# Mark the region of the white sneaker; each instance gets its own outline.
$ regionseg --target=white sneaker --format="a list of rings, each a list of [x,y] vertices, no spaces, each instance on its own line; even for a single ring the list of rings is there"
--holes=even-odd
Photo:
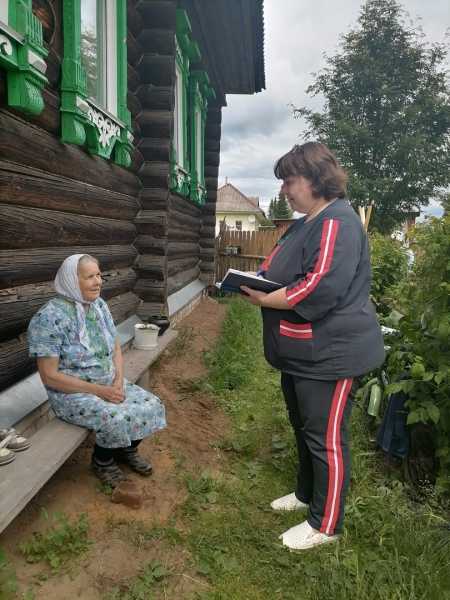
[[[279,536],[283,541],[283,545],[287,547],[291,550],[299,550],[308,549],[320,545],[337,541],[339,535],[330,536],[320,532],[312,527],[306,520],[304,522],[291,528]]]
[[[273,510],[280,511],[293,511],[308,508],[309,505],[304,503],[297,499],[295,493],[291,493],[275,500],[270,505]]]

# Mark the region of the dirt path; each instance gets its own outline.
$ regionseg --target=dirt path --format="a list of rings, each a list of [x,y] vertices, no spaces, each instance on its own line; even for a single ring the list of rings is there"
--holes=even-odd
[[[77,598],[84,600],[101,600],[104,591],[137,574],[142,565],[164,556],[172,571],[178,573],[171,583],[171,595],[166,598],[185,598],[198,584],[186,568],[186,556],[163,548],[164,542],[158,539],[147,541],[139,538],[139,530],[166,524],[174,515],[176,508],[186,499],[186,489],[180,474],[205,468],[216,470],[221,458],[211,443],[222,438],[228,427],[226,418],[208,396],[196,390],[195,381],[205,375],[203,352],[211,348],[218,337],[226,308],[212,299],[207,298],[179,325],[179,338],[167,351],[150,373],[151,389],[163,399],[167,410],[168,428],[153,438],[142,443],[141,453],[152,461],[155,473],[148,479],[131,476],[142,486],[144,493],[144,506],[137,511],[112,503],[99,489],[96,478],[89,471],[92,440],[88,442],[74,454],[0,537],[0,543],[16,571],[20,592],[32,588],[35,599],[57,600]],[[18,550],[19,543],[30,539],[33,532],[44,531],[48,526],[42,508],[49,514],[64,513],[71,519],[87,512],[90,527],[89,538],[94,542],[86,555],[60,574],[54,575],[41,563],[36,565],[28,564]]]

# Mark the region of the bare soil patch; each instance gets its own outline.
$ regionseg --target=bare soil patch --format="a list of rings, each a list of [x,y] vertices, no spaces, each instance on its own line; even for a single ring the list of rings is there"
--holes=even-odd
[[[144,504],[140,510],[134,510],[112,502],[99,488],[98,482],[89,469],[93,440],[80,447],[0,537],[0,543],[16,571],[20,592],[32,588],[35,599],[57,600],[77,598],[84,600],[101,600],[107,589],[137,575],[143,565],[155,560],[165,563],[176,576],[170,576],[170,589],[165,589],[162,598],[188,598],[193,589],[202,589],[203,584],[195,574],[190,573],[186,550],[174,548],[161,539],[144,540],[139,537],[140,527],[149,529],[167,524],[187,496],[182,474],[206,469],[219,470],[221,456],[214,444],[226,434],[228,427],[227,418],[208,395],[196,389],[196,382],[207,374],[202,354],[213,347],[219,335],[226,307],[207,297],[178,326],[179,336],[150,372],[150,389],[161,397],[166,407],[168,424],[167,429],[141,444],[141,453],[153,463],[154,474],[147,480],[131,473],[132,478],[143,488]],[[63,513],[73,520],[83,513],[87,513],[90,526],[89,538],[93,543],[83,558],[64,568],[60,574],[55,575],[43,564],[28,564],[18,549],[19,543],[29,540],[34,532],[44,532],[49,526],[42,509],[49,514]]]

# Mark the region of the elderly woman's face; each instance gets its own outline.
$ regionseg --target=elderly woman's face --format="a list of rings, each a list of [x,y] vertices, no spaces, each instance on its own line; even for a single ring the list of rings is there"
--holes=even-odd
[[[309,213],[312,208],[315,204],[315,200],[312,194],[311,185],[309,180],[302,176],[292,176],[285,179],[281,188],[282,193],[284,193],[292,209],[295,211],[303,213]]]
[[[84,299],[90,302],[94,301],[99,297],[101,289],[102,281],[101,273],[98,264],[92,261],[80,262],[78,269],[78,275],[80,290]]]

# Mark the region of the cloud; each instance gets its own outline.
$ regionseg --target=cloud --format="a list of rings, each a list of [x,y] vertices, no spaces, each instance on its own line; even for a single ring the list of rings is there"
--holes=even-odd
[[[293,118],[291,106],[307,106],[318,111],[322,104],[322,98],[310,98],[305,91],[314,80],[313,73],[321,70],[325,65],[324,53],[332,56],[336,53],[341,35],[356,25],[362,3],[358,0],[343,0],[333,3],[328,0],[265,0],[265,49],[267,90],[252,96],[228,95],[227,100],[228,106],[223,109],[220,174],[219,182],[223,183],[225,176],[246,194],[260,196],[267,205],[270,198],[277,194],[280,185],[273,175],[273,165],[276,159],[296,143],[302,143],[300,135],[305,124]],[[420,15],[427,42],[443,41],[449,21],[448,0],[436,0],[426,3],[421,0],[408,0],[402,3],[414,20]]]

